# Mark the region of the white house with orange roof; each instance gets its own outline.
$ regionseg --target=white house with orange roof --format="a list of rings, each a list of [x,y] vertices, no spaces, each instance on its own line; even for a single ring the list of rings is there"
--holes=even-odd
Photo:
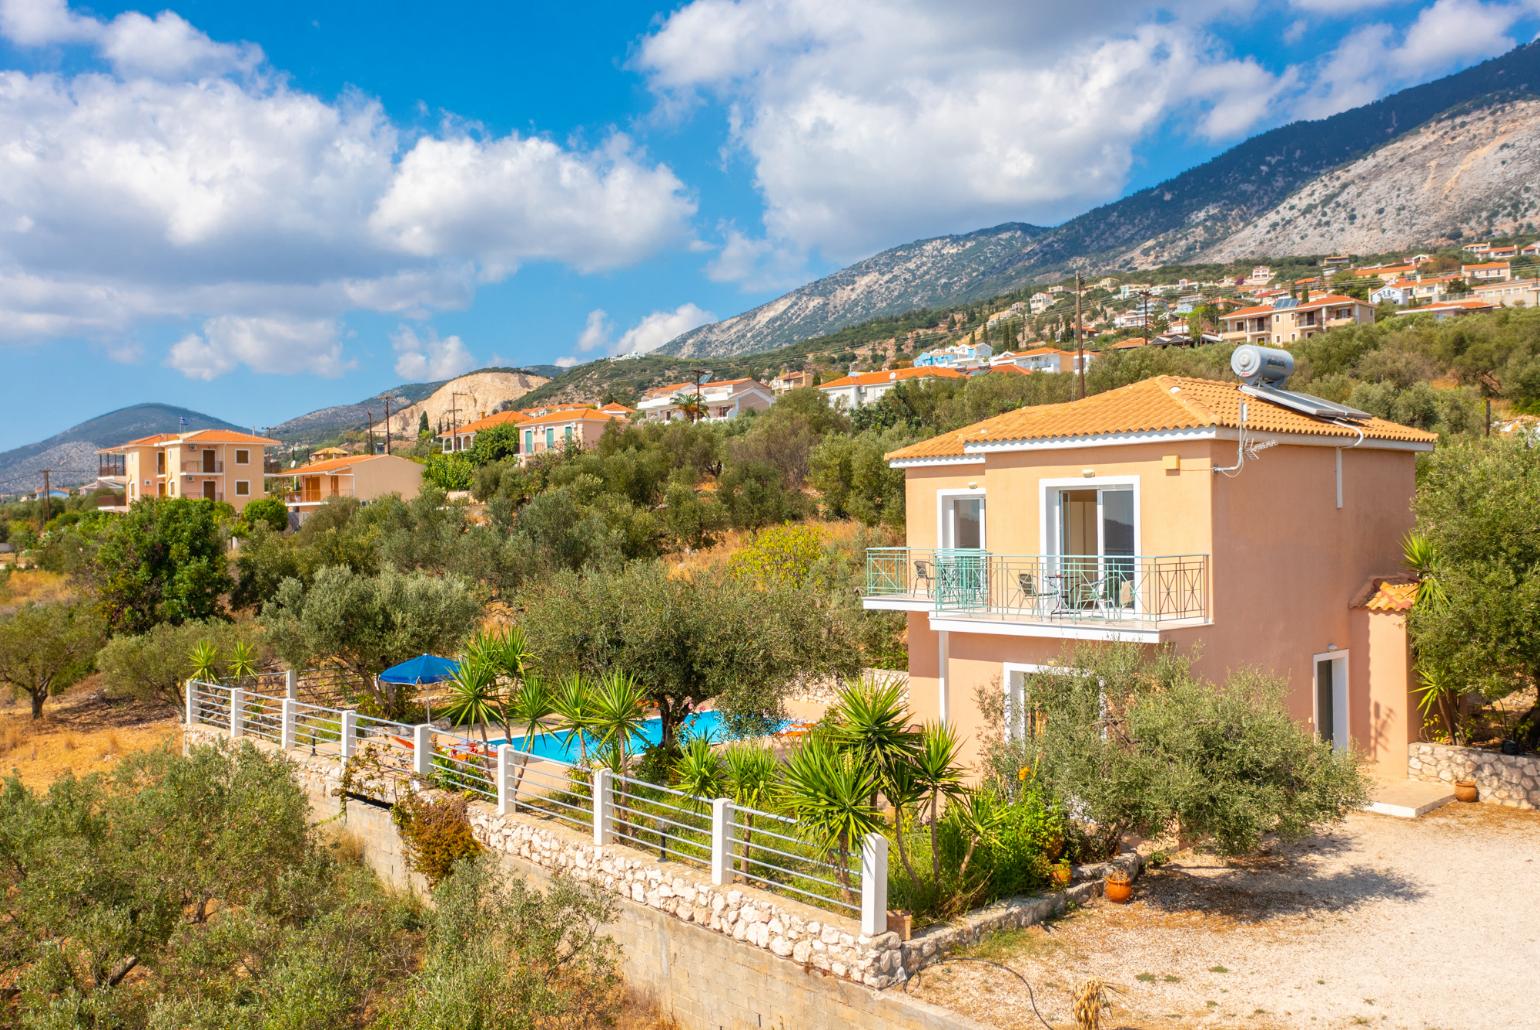
[[[1477,283],[1506,281],[1512,278],[1511,265],[1509,261],[1493,261],[1461,265],[1461,275],[1473,284]]]
[[[990,360],[991,370],[1003,367],[1016,367],[1028,372],[1059,373],[1070,373],[1079,371],[1077,352],[1044,345],[1014,352],[1006,351]],[[1085,354],[1085,362],[1087,369],[1095,355],[1088,350]]]
[[[707,421],[724,421],[752,411],[766,410],[775,399],[770,387],[751,378],[744,378],[704,382],[698,386],[692,382],[674,383],[648,390],[637,403],[637,413],[648,421],[690,420],[690,414],[685,404],[698,398],[702,408],[697,419]]]
[[[372,455],[358,454],[312,462],[281,473],[289,483],[284,499],[290,514],[291,527],[301,525],[315,509],[336,498],[353,498],[366,503],[394,494],[408,501],[420,493],[424,465],[399,455],[378,454]]]
[[[1386,771],[1404,777],[1409,745],[1421,727],[1411,689],[1405,598],[1384,600],[1382,586],[1404,581],[1401,539],[1411,527],[1416,455],[1434,447],[1435,435],[1322,402],[1235,382],[1161,376],[1077,401],[1024,408],[907,447],[886,456],[906,477],[906,544],[868,550],[864,607],[907,613],[909,700],[917,718],[949,722],[974,748],[999,732],[1029,733],[1027,676],[1052,667],[1084,641],[1121,641],[1151,649],[1168,645],[1193,656],[1198,674],[1217,680],[1244,669],[1261,668],[1285,681],[1290,714],[1342,749],[1353,745]],[[1017,719],[1006,727],[987,724],[978,697],[1003,693]]]
[[[265,456],[268,448],[279,446],[278,440],[233,430],[207,429],[170,434],[158,434],[129,441],[99,452],[99,479],[123,487],[125,506],[147,497],[177,497],[198,498],[227,503],[240,512],[250,500],[265,496],[265,474],[273,469]]]
[[[1488,313],[1494,310],[1496,306],[1492,301],[1477,297],[1447,299],[1409,309],[1403,313],[1408,316],[1417,315],[1428,315],[1439,321],[1476,313]]]
[[[1481,284],[1472,287],[1471,294],[1475,297],[1501,307],[1540,307],[1540,278],[1528,278]]]
[[[832,408],[846,410],[854,410],[877,402],[900,383],[924,384],[941,380],[964,380],[968,375],[955,369],[944,367],[912,367],[850,374],[821,384],[818,388]]]
[[[1329,294],[1309,301],[1300,301],[1285,296],[1271,303],[1242,308],[1220,315],[1221,337],[1227,341],[1274,346],[1280,346],[1306,339],[1330,328],[1362,323],[1372,323],[1375,318],[1374,305],[1345,295]]]
[[[515,410],[509,410],[486,415],[439,434],[443,453],[456,453],[470,450],[478,433],[499,425],[512,425],[516,427],[527,421],[529,416],[523,412]]]
[[[814,380],[813,373],[806,371],[788,371],[782,373],[771,380],[769,385],[772,392],[777,397],[790,391],[812,385]]]

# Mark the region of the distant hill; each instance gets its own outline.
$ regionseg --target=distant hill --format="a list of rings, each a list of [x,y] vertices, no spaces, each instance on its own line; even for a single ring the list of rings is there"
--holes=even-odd
[[[1121,271],[1191,261],[1311,254],[1341,249],[1380,251],[1416,243],[1433,245],[1530,227],[1540,221],[1540,105],[1540,46],[1540,40],[1473,67],[1325,119],[1295,122],[1259,135],[1182,174],[1048,229],[1014,224],[895,247],[730,319],[691,330],[665,345],[662,352],[679,356],[742,355],[829,333],[872,316],[980,299],[1080,269]]]
[[[51,483],[60,486],[78,486],[94,481],[97,473],[97,450],[146,435],[194,429],[218,428],[239,429],[243,428],[205,414],[181,407],[157,403],[145,403],[122,408],[88,420],[43,440],[0,453],[0,493],[19,493],[40,487],[42,469],[51,469]]]
[[[388,396],[393,409],[404,408],[429,395],[444,384],[440,382],[399,385],[357,402],[326,407],[290,419],[264,430],[268,435],[292,445],[310,446],[335,438],[346,431],[362,431],[373,420],[378,421],[383,417],[385,400]]]
[[[408,406],[393,406],[389,430],[398,439],[415,439],[424,412],[433,431],[453,420],[461,424],[472,419],[518,403],[531,391],[547,383],[548,379],[524,369],[508,368],[489,368],[471,372],[439,384]],[[381,416],[373,426],[375,433],[383,434],[387,428]]]

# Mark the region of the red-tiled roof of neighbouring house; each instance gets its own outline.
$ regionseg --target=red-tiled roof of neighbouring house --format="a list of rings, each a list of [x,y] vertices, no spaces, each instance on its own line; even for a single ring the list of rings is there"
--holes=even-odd
[[[127,441],[110,448],[106,448],[108,451],[141,446],[154,446],[168,440],[177,439],[177,434],[164,433],[155,434]]]
[[[913,367],[854,374],[845,376],[820,385],[821,390],[854,386],[866,386],[879,385],[883,383],[930,378],[962,379],[967,376],[958,370],[942,366],[933,367]]]
[[[634,413],[635,409],[626,406],[617,402],[611,402],[601,406],[598,410],[611,414],[622,415],[628,415]]]
[[[1489,262],[1466,264],[1461,264],[1462,271],[1490,270],[1495,269],[1508,269],[1511,263],[1507,261],[1495,261]]]
[[[510,410],[496,413],[479,418],[451,430],[438,434],[438,438],[447,438],[453,436],[480,432],[498,425],[507,424],[518,424],[528,420],[529,416],[519,411]]]
[[[1404,574],[1389,576],[1373,577],[1361,588],[1350,607],[1361,607],[1372,611],[1388,613],[1403,613],[1411,610],[1419,597],[1420,583],[1414,578]]]
[[[889,460],[966,456],[967,446],[1217,428],[1238,428],[1242,401],[1248,405],[1246,428],[1251,432],[1356,439],[1361,431],[1365,439],[1423,444],[1435,443],[1437,435],[1375,417],[1349,426],[1328,422],[1240,392],[1238,383],[1172,376],[1158,376],[1076,401],[1026,407],[890,453]]]
[[[278,446],[281,442],[274,439],[236,431],[217,429],[207,429],[184,434],[181,437],[182,442],[238,444],[246,444],[266,446]]]
[[[1007,362],[996,365],[991,365],[988,369],[988,373],[1012,373],[1024,375],[1030,375],[1035,374],[1034,370],[1023,368],[1017,364],[1011,362]]]
[[[669,396],[687,391],[693,393],[696,388],[695,382],[683,382],[653,388],[647,391],[645,396],[649,397]],[[699,387],[703,391],[709,389],[742,384],[752,381],[748,376],[735,379],[703,382]]]
[[[333,473],[346,469],[354,465],[384,457],[386,455],[364,455],[360,454],[328,459],[312,463],[292,469],[284,470],[277,474],[281,476],[291,476]]]
[[[559,424],[582,422],[614,422],[627,420],[625,415],[593,408],[581,408],[549,411],[543,414],[528,418],[524,425],[529,426]]]
[[[1110,350],[1125,350],[1136,349],[1148,346],[1148,340],[1142,336],[1120,340],[1109,345],[1103,349]]]

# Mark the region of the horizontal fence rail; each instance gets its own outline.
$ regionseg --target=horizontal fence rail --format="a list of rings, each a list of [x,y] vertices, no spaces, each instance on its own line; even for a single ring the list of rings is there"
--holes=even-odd
[[[973,549],[872,548],[866,555],[866,597],[929,600],[937,613],[996,616],[1034,621],[1131,621],[1154,622],[1208,617],[1209,607],[1209,559],[1207,555],[1008,555]]]
[[[700,798],[670,786],[526,752],[422,724],[407,724],[297,699],[294,674],[253,677],[250,685],[280,689],[272,694],[196,680],[186,682],[186,725],[216,727],[234,738],[255,737],[285,748],[335,756],[343,764],[358,758],[369,775],[399,784],[415,782],[494,803],[500,814],[516,813],[557,822],[591,835],[595,846],[625,845],[658,859],[709,872],[713,884],[742,883],[859,918],[863,933],[876,934],[886,930],[886,842],[876,833],[841,848],[822,848],[798,835],[797,820],[719,799]]]

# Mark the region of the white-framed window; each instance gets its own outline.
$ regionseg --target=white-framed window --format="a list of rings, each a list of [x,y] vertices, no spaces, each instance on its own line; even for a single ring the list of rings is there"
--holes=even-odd
[[[236,449],[234,460],[236,464],[248,464],[250,459],[249,454],[249,450],[245,449]]]
[[[235,494],[238,496],[249,496],[250,492],[250,481],[240,480],[235,481]]]
[[[945,549],[984,549],[986,545],[985,493],[983,489],[938,490],[938,520],[937,539],[939,547]]]

